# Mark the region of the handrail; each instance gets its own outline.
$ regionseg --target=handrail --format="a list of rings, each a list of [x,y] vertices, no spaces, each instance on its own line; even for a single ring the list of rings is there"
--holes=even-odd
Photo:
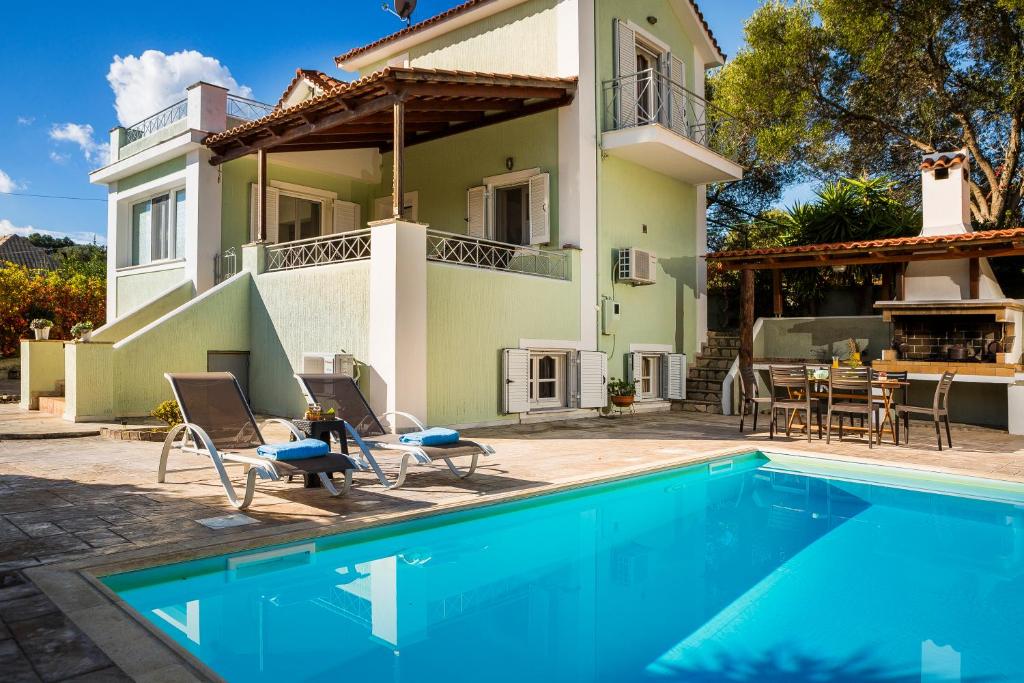
[[[562,280],[571,280],[571,262],[568,253],[563,251],[545,250],[530,246],[510,244],[484,238],[427,229],[427,260],[491,270],[508,272]]]
[[[266,251],[266,268],[268,272],[369,259],[371,251],[371,243],[370,228],[304,239],[270,245]]]
[[[132,125],[125,128],[125,145],[136,141],[170,125],[175,122],[187,116],[188,103],[187,99],[183,99]]]
[[[227,116],[240,119],[249,120],[255,120],[268,115],[274,111],[274,105],[269,104],[231,94],[227,95]]]
[[[736,117],[713,104],[667,74],[652,68],[617,77],[604,82],[604,112],[603,131],[610,131],[654,124],[661,125],[734,161],[739,154],[735,144],[739,136],[732,134],[742,122]]]

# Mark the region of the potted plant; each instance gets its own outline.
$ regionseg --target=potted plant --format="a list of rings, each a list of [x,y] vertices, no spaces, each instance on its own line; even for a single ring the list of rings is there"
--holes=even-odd
[[[94,326],[91,321],[82,321],[75,324],[71,329],[71,334],[82,342],[89,342]]]
[[[608,384],[608,393],[612,404],[618,407],[629,407],[634,403],[636,390],[634,382],[629,381],[622,379],[613,379]]]
[[[43,318],[38,318],[31,321],[30,326],[34,333],[36,340],[45,340],[49,338],[50,328],[54,325],[51,320]]]

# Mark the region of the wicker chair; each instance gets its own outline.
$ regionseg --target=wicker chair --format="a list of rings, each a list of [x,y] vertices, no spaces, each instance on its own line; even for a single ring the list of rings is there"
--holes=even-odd
[[[817,416],[817,421],[820,437],[821,427],[820,413],[816,411],[817,399],[812,398],[806,368],[800,364],[795,366],[770,366],[771,388],[770,402],[771,406],[770,438],[774,439],[774,435],[778,429],[777,423],[778,411],[783,410],[786,427],[786,435],[790,437],[790,425],[788,414],[790,410],[804,413],[808,441],[811,442],[811,416],[813,411]]]
[[[949,403],[949,393],[957,371],[945,371],[938,383],[933,398],[933,403],[931,407],[921,407],[902,404],[896,407],[896,441],[899,442],[899,427],[900,419],[902,415],[906,436],[906,443],[909,444],[910,414],[925,415],[931,418],[935,427],[938,450],[942,450],[941,440],[940,421],[944,422],[948,446],[952,448],[948,409]]]
[[[757,419],[760,405],[771,405],[772,401],[771,397],[758,396],[758,387],[756,377],[752,367],[740,367],[741,385],[741,403],[740,407],[741,415],[739,430],[743,432],[746,416],[749,409],[753,417],[753,431],[757,431]]]
[[[868,436],[869,448],[873,448],[875,433],[875,418],[876,410],[868,368],[830,368],[826,426],[826,443],[830,443],[834,415],[839,416],[838,436],[841,441],[844,433],[843,419],[845,415],[857,416],[868,421],[865,429]],[[851,424],[850,429],[857,429]]]

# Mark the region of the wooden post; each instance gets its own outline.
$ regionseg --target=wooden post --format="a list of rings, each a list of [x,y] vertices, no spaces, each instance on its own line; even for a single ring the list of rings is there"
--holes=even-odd
[[[267,240],[267,228],[266,224],[267,216],[267,168],[266,151],[260,148],[257,152],[257,196],[258,210],[257,233],[254,237],[255,241],[264,242]]]
[[[896,266],[895,279],[895,294],[894,299],[898,301],[903,301],[905,298],[905,272],[907,264],[905,263],[900,263]]]
[[[753,368],[753,335],[754,313],[754,271],[749,268],[745,268],[740,271],[741,279],[741,311],[739,360],[741,368]]]
[[[980,262],[979,258],[971,258],[969,261],[969,298],[975,300],[980,298]]]
[[[781,271],[778,269],[772,269],[773,306],[773,313],[776,318],[782,317],[783,313],[783,302],[781,286]]]
[[[392,204],[393,218],[398,219],[404,218],[404,157],[405,153],[404,146],[404,101],[400,100],[393,105],[393,185]]]

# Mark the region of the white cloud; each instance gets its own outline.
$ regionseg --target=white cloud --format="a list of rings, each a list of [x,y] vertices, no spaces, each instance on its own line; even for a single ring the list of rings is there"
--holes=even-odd
[[[24,236],[34,233],[49,235],[57,238],[70,237],[74,242],[85,244],[91,244],[95,240],[97,244],[101,245],[105,244],[105,237],[96,233],[87,231],[71,232],[61,232],[50,230],[36,228],[32,226],[17,226],[7,219],[0,219],[0,236],[12,234]]]
[[[55,163],[63,165],[68,161],[70,155],[51,151],[49,154],[49,158]]]
[[[206,56],[196,50],[186,50],[169,54],[156,50],[146,50],[139,56],[130,55],[125,57],[115,55],[109,69],[107,79],[115,95],[115,107],[119,123],[126,126],[134,124],[182,99],[187,87],[199,81],[203,81],[221,86],[243,97],[252,97],[252,92],[249,87],[240,85],[231,74],[229,69],[214,58]]]
[[[109,144],[97,142],[93,137],[93,129],[90,124],[69,123],[55,124],[51,127],[49,135],[52,140],[59,142],[71,142],[77,144],[80,148],[87,161],[94,162],[106,163],[109,158]]]
[[[0,170],[0,192],[7,193],[14,192],[20,189],[23,189],[23,186],[17,183],[6,173],[2,170]]]
[[[32,125],[36,119],[34,117],[24,116],[17,116],[17,122],[19,125],[28,126]]]

